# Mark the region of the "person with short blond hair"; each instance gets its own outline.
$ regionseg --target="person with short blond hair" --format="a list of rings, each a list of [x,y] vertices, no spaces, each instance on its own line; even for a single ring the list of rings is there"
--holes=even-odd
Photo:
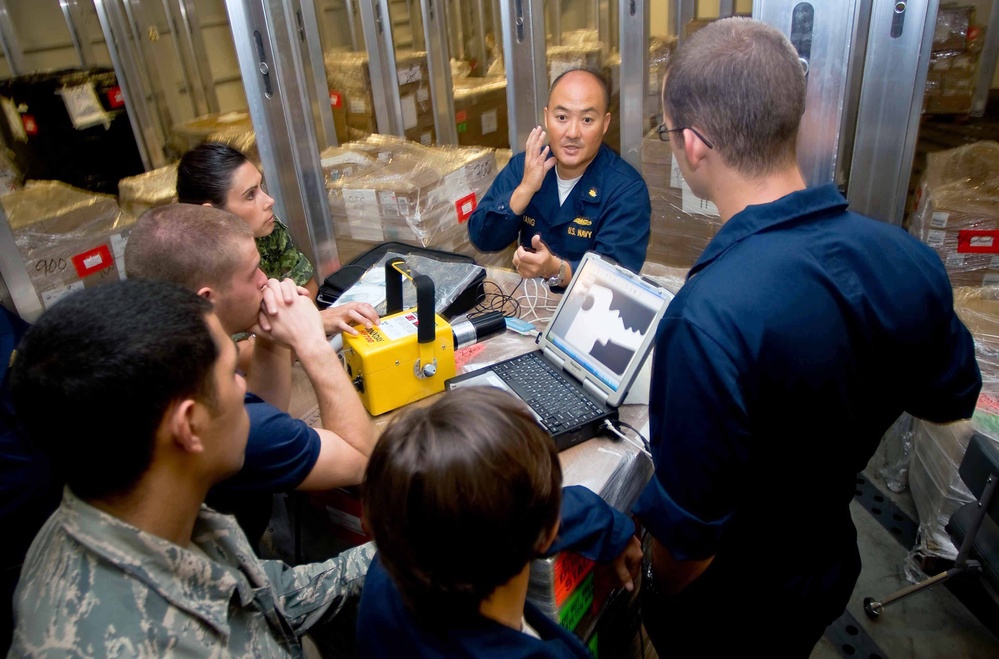
[[[224,329],[231,334],[251,330],[256,340],[246,375],[248,386],[246,405],[252,421],[245,468],[213,490],[208,502],[215,507],[236,514],[250,538],[256,541],[263,533],[270,517],[272,493],[295,490],[314,491],[359,484],[376,438],[371,421],[325,333],[319,310],[293,281],[270,279],[259,269],[260,258],[252,234],[244,222],[232,214],[210,206],[173,204],[152,209],[138,219],[131,231],[124,258],[129,277],[173,281],[211,302]],[[291,398],[293,350],[317,396],[322,427],[314,428],[287,413]]]

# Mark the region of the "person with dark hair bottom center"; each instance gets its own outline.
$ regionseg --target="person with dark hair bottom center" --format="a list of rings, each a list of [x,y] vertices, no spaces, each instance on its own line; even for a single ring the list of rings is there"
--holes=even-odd
[[[611,507],[584,486],[562,487],[562,473],[555,445],[523,404],[502,390],[471,387],[450,392],[431,406],[408,410],[398,415],[386,429],[372,455],[362,488],[365,522],[379,550],[368,571],[358,617],[358,651],[363,657],[491,657],[514,659],[521,657],[581,658],[592,656],[580,640],[526,601],[531,560],[566,549],[598,561],[612,561],[623,586],[630,591],[643,554],[631,519]]]

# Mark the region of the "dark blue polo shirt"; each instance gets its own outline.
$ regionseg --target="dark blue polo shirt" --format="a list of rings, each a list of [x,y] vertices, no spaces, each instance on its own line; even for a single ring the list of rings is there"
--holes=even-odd
[[[904,411],[936,423],[966,418],[972,414],[981,385],[971,336],[954,313],[950,285],[938,255],[899,228],[854,214],[833,185],[792,193],[770,204],[748,207],[726,223],[704,251],[667,311],[658,330],[650,394],[650,424],[656,473],[634,508],[644,523],[678,560],[716,557],[710,571],[724,571],[725,597],[746,597],[747,607],[774,589],[820,590],[833,617],[842,612],[859,572],[854,528],[849,511],[857,473],[863,470],[886,429]]]
[[[359,655],[371,659],[404,657],[428,659],[442,659],[446,657],[466,657],[506,659],[586,659],[593,656],[576,636],[545,616],[529,602],[525,606],[525,619],[539,634],[540,640],[479,615],[472,615],[460,621],[442,620],[440,628],[429,628],[419,622],[407,609],[398,590],[376,556],[367,574],[359,608],[357,638]],[[635,531],[632,520],[608,505],[598,496],[580,485],[564,488],[559,535],[550,553],[568,549],[597,561],[611,561],[623,550]],[[471,547],[458,550],[474,551]]]
[[[645,260],[649,240],[651,207],[648,189],[640,174],[606,145],[601,145],[597,154],[567,197],[564,204],[559,205],[557,177],[554,167],[547,173],[541,188],[533,197],[522,215],[516,215],[508,208],[511,196],[524,177],[524,153],[515,155],[497,177],[469,220],[469,239],[479,249],[485,251],[502,250],[519,238],[521,244],[530,248],[533,236],[538,233],[554,254],[570,262],[574,272],[585,251],[593,250],[638,273]]]

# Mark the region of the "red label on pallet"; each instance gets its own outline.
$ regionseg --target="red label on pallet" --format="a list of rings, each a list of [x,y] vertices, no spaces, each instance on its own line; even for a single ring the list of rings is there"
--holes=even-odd
[[[471,215],[477,207],[475,192],[473,192],[456,201],[455,204],[457,215],[458,223],[461,224],[468,220]]]
[[[466,111],[463,110],[456,112],[455,117],[456,123],[461,123],[467,121],[467,116]]]
[[[72,257],[72,262],[79,278],[83,278],[112,265],[113,261],[107,245],[102,245]]]
[[[38,127],[37,123],[32,115],[25,114],[21,116],[21,117],[24,128],[27,135],[33,136],[38,134]]]
[[[330,102],[333,109],[339,109],[343,107],[343,97],[342,92],[336,91],[330,91]]]
[[[125,105],[125,100],[120,86],[116,86],[107,91],[108,102],[111,108],[118,108]]]
[[[999,254],[999,230],[960,230],[958,236],[957,253],[976,253]]]

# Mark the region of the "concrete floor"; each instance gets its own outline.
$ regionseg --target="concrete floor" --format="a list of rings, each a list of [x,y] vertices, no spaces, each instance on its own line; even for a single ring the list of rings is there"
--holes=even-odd
[[[979,657],[999,657],[999,641],[945,586],[937,585],[889,606],[878,620],[870,621],[864,613],[863,600],[868,596],[879,598],[910,585],[903,574],[903,566],[908,550],[863,507],[855,501],[851,506],[863,562],[863,569],[847,610],[880,650],[877,654],[881,659]],[[866,472],[872,483],[913,519],[918,519],[909,491],[898,494],[891,492],[877,473],[880,456],[876,453]],[[811,659],[828,659],[853,656],[874,656],[869,653],[854,652],[833,644],[827,636],[821,640],[811,655]]]

